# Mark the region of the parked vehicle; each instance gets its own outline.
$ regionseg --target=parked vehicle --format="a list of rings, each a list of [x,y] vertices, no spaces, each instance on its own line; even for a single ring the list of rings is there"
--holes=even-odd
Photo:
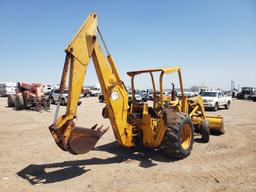
[[[43,90],[46,95],[52,91],[53,87],[50,85],[44,85]]]
[[[101,94],[101,92],[100,88],[93,88],[89,91],[91,91],[91,94],[89,95],[93,96],[97,96]]]
[[[153,101],[154,100],[154,96],[153,92],[149,92],[148,97],[149,100]],[[155,94],[160,95],[160,92],[158,91],[155,92],[157,93]]]
[[[149,95],[144,92],[142,92],[139,94],[141,97],[143,102],[147,102],[149,99]]]
[[[104,96],[102,95],[101,94],[98,98],[100,103],[106,102],[105,101]]]
[[[250,99],[254,101],[255,103],[256,101],[256,94],[255,94],[251,96],[250,95]]]
[[[12,82],[0,82],[0,96],[5,96],[12,95],[16,94],[16,88],[17,84]]]
[[[135,94],[135,100],[138,102],[143,102],[143,100],[141,96],[137,94]],[[105,101],[104,96],[102,95],[100,95],[99,98],[98,97],[100,103],[106,102]],[[128,96],[128,103],[131,103],[132,101],[132,95],[129,91]]]
[[[54,104],[58,102],[60,95],[60,89],[55,89],[52,92],[51,96],[50,94],[50,100],[52,104]],[[66,105],[68,101],[68,89],[65,89],[61,96],[60,103],[60,105]],[[83,95],[81,93],[78,103],[79,106],[82,102],[82,99]]]
[[[238,92],[238,90],[234,89],[231,91],[232,98],[237,98]]]
[[[246,99],[256,101],[256,89],[252,87],[242,87],[240,92],[238,93],[237,94],[237,99],[241,99],[245,100],[243,99],[248,100]]]
[[[135,95],[135,100],[138,102],[143,102],[143,100],[141,96],[142,95],[136,94]],[[128,94],[128,102],[131,103],[132,99],[132,94]]]
[[[42,109],[47,110],[51,109],[50,108],[50,102],[48,96],[44,95],[43,89],[43,85],[38,83],[34,83],[18,82],[15,94],[9,95],[7,101],[8,107],[14,107],[18,110],[29,109],[33,109],[37,111],[41,111]]]
[[[190,92],[186,91],[185,93],[184,91],[184,95],[188,97],[189,98],[193,97],[198,95],[198,93],[194,92]],[[179,98],[181,96],[181,92],[178,92],[177,95]]]
[[[154,99],[153,100],[154,96],[153,92],[150,92],[148,95],[148,100],[149,100],[153,101]],[[163,94],[164,96],[168,96],[169,95],[168,92],[163,92]],[[156,95],[159,96],[160,95],[160,91],[156,91]]]
[[[152,101],[153,101],[153,92],[150,92],[148,95],[148,99]]]
[[[218,110],[220,106],[224,106],[227,109],[231,108],[230,107],[231,101],[231,97],[229,96],[225,96],[223,92],[224,91],[206,91],[201,94],[201,96],[202,96],[205,108],[209,108],[214,110],[216,111]]]
[[[83,96],[86,97],[90,97],[92,93],[91,94],[91,89],[86,87],[83,87],[82,92]]]

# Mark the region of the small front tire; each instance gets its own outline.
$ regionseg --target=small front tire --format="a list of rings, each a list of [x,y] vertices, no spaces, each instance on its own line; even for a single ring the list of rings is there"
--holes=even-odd
[[[205,143],[209,142],[210,136],[209,121],[205,119],[201,122],[200,132],[202,137],[202,141]]]

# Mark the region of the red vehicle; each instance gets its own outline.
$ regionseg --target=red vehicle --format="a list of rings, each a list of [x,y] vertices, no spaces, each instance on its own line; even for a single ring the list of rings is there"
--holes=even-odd
[[[51,109],[50,108],[50,102],[48,97],[44,95],[43,90],[43,85],[38,83],[32,83],[18,82],[17,85],[16,94],[14,95],[10,95],[9,94],[7,104],[8,102],[8,107],[14,107],[18,110],[29,109],[33,109],[39,111],[42,109],[47,110]]]
[[[82,90],[83,97],[90,97],[91,96],[91,92],[90,88],[83,87]]]

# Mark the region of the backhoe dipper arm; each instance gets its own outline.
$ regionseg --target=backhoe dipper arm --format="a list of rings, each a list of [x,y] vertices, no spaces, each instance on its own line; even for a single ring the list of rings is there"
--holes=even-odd
[[[68,89],[69,87],[67,107],[65,115],[58,117],[59,103],[58,104],[53,124],[49,128],[54,138],[56,143],[60,148],[73,154],[79,154],[88,152],[94,147],[98,140],[108,129],[102,129],[102,127],[96,128],[97,124],[90,129],[75,127],[74,119],[76,118],[77,106],[84,80],[90,58],[92,58],[96,71],[97,76],[100,83],[102,92],[107,106],[109,117],[115,136],[119,144],[126,146],[133,146],[132,141],[127,139],[127,135],[130,136],[132,127],[127,122],[128,100],[128,95],[124,85],[121,80],[112,58],[107,51],[108,55],[106,59],[101,49],[96,36],[98,29],[101,39],[102,37],[97,26],[97,18],[96,13],[91,13],[83,24],[78,32],[65,50],[66,56],[60,86],[61,94],[63,92],[66,86],[67,77],[69,76]],[[105,42],[102,40],[106,49]]]

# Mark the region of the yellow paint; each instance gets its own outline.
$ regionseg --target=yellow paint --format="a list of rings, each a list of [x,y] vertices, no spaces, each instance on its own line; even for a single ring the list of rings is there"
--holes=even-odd
[[[190,145],[192,138],[193,133],[192,132],[189,124],[185,124],[182,129],[181,132],[181,145],[184,150],[188,149],[190,146]]]
[[[119,144],[126,147],[130,147],[135,146],[134,139],[140,138],[135,138],[140,132],[143,137],[141,141],[145,146],[155,148],[161,146],[166,130],[165,123],[163,117],[163,111],[166,103],[168,103],[170,108],[180,112],[189,113],[194,125],[199,125],[206,118],[202,98],[198,97],[190,99],[184,96],[182,76],[180,67],[162,68],[136,71],[132,71],[127,73],[131,78],[133,101],[130,107],[128,105],[128,94],[119,74],[113,59],[107,49],[97,25],[97,17],[95,13],[91,13],[86,20],[65,50],[67,55],[65,61],[60,86],[62,91],[65,90],[67,77],[69,77],[68,88],[69,86],[69,94],[66,113],[58,118],[56,122],[50,126],[51,132],[57,144],[64,150],[69,150],[68,143],[71,132],[75,125],[73,121],[76,117],[77,113],[77,105],[81,92],[82,87],[90,59],[92,59],[105,101],[108,111],[109,119],[116,139]],[[134,82],[134,77],[143,73],[149,73],[151,78],[154,95],[154,102],[152,109],[145,103],[140,104],[135,101]],[[178,99],[168,98],[163,96],[163,75],[175,73],[174,72],[178,73],[181,92],[181,97]],[[182,134],[182,147],[186,148],[190,145],[192,137],[189,129],[185,125]],[[217,117],[207,117],[210,123],[210,127],[218,127],[222,119]],[[157,97],[155,83],[153,73],[160,73],[159,83],[160,85],[160,95]],[[97,31],[108,54],[107,56],[104,55],[98,41]]]

